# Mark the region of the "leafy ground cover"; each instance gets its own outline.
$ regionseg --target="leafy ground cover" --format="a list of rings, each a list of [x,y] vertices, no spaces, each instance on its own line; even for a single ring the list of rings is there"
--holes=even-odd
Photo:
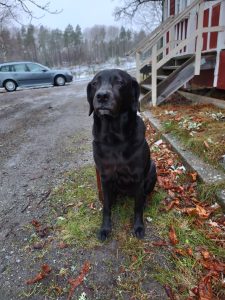
[[[188,105],[185,104],[185,101],[173,104],[171,100],[168,104],[158,107],[152,109],[153,114],[161,121],[165,131],[173,134],[180,139],[183,145],[199,156],[208,163],[213,165],[219,167],[222,157],[225,153],[225,110],[216,107],[212,105],[198,104],[196,105],[188,103]]]
[[[30,267],[32,276],[26,280],[22,297],[30,299],[76,299],[80,300],[99,299],[120,299],[143,300],[151,299],[194,300],[225,299],[225,284],[224,280],[225,268],[225,217],[220,208],[215,202],[215,192],[218,187],[201,185],[196,181],[197,175],[186,170],[180,159],[160,137],[146,120],[147,131],[146,135],[153,157],[157,165],[158,181],[155,191],[149,198],[145,212],[146,236],[144,240],[137,240],[132,234],[133,203],[132,199],[120,199],[114,208],[112,217],[114,225],[112,234],[110,239],[104,243],[100,243],[96,238],[101,219],[101,204],[97,198],[95,171],[93,166],[87,166],[81,169],[65,174],[65,180],[64,184],[56,188],[50,197],[52,210],[44,225],[38,220],[33,220],[27,229],[29,237],[28,242],[24,250],[33,257],[33,263]]]

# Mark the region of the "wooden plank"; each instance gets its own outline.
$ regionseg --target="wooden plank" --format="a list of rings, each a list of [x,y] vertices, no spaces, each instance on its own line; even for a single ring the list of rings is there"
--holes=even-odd
[[[163,66],[162,69],[165,70],[175,70],[180,67],[178,66]]]
[[[141,87],[149,91],[152,90],[152,86],[149,84],[141,84]]]
[[[225,50],[222,50],[220,53],[220,62],[219,67],[218,78],[217,87],[221,89],[225,90],[225,66],[224,68],[225,64]]]
[[[138,52],[136,52],[136,78],[139,83],[141,81],[140,76],[140,71],[141,67],[140,62],[140,53]]]
[[[152,79],[152,102],[153,106],[156,106],[157,98],[157,44],[155,44],[152,49],[152,76],[151,81]]]
[[[182,65],[175,71],[169,75],[167,79],[161,82],[158,86],[158,94],[157,105],[158,105],[162,102],[169,96],[177,90],[192,78],[193,78],[194,74],[194,64],[195,58],[193,55],[191,58]]]
[[[159,80],[163,80],[167,78],[169,76],[167,75],[157,75],[157,79]]]
[[[203,17],[204,7],[204,3],[202,3],[199,5],[198,18],[197,35],[196,51],[195,58],[195,75],[199,75],[200,73],[201,55],[202,48],[203,42],[202,36],[203,32]]]

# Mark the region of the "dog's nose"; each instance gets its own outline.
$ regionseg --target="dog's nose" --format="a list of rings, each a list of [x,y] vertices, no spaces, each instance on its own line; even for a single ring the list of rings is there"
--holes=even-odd
[[[109,93],[106,91],[100,91],[96,94],[96,98],[100,101],[105,101],[109,99]]]

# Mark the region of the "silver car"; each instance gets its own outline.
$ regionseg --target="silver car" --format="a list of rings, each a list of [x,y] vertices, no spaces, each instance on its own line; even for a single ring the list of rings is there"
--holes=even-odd
[[[0,88],[3,87],[9,92],[15,91],[19,87],[28,87],[48,85],[62,86],[69,82],[73,81],[73,76],[71,72],[66,70],[53,70],[49,68],[38,63],[30,62],[12,62],[0,64]]]

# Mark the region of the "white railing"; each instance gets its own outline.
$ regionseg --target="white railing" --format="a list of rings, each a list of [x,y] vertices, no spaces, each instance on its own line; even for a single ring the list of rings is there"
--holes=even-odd
[[[206,32],[219,32],[225,30],[224,26],[203,27],[204,1],[202,0],[195,0],[183,11],[175,17],[170,19],[167,23],[163,23],[159,26],[159,30],[156,29],[148,40],[145,39],[144,42],[136,47],[136,63],[137,71],[136,76],[139,83],[141,78],[140,70],[143,66],[147,64],[151,64],[151,78],[152,98],[152,102],[153,106],[156,106],[157,100],[157,70],[161,67],[172,58],[180,53],[180,51],[196,40],[195,52],[192,54],[195,54],[195,75],[200,75],[201,60],[203,41],[202,35]],[[198,15],[198,22],[196,30],[193,32],[186,38],[182,40],[175,40],[175,26],[184,19],[188,17],[193,8],[195,8]],[[167,42],[165,37],[168,31],[174,39]],[[146,53],[150,53],[150,56],[146,57],[143,60],[142,58]],[[163,37],[164,39],[164,43],[159,44]]]

